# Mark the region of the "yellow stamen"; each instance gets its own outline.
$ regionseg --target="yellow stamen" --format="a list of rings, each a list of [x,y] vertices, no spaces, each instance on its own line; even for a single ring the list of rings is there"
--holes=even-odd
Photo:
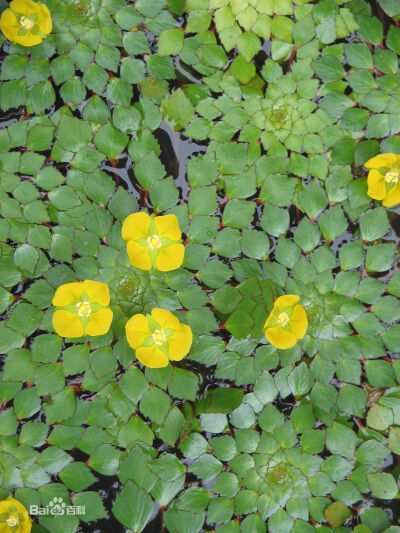
[[[156,345],[161,345],[166,341],[166,337],[164,332],[161,330],[155,330],[152,336]]]
[[[387,172],[385,176],[385,180],[387,183],[391,183],[395,184],[398,183],[400,174],[400,170],[396,170],[398,171],[391,171]]]
[[[288,313],[283,312],[279,314],[277,319],[280,325],[284,326],[289,322],[289,318],[287,314]]]
[[[148,237],[147,242],[150,248],[152,249],[156,249],[161,247],[161,242],[160,238],[156,235],[152,235]]]
[[[12,528],[13,527],[17,526],[19,523],[18,516],[14,515],[11,515],[6,521],[7,525]]]
[[[31,30],[33,28],[34,24],[34,22],[28,18],[24,16],[23,15],[20,19],[20,25],[27,30]]]
[[[90,315],[91,311],[91,307],[89,302],[85,301],[81,302],[78,302],[76,305],[77,311],[78,309],[78,315],[82,317],[87,317]]]

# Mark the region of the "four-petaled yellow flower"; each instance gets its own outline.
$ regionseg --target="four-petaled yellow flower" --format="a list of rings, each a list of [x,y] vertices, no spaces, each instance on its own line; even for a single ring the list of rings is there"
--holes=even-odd
[[[8,40],[19,44],[26,47],[38,45],[52,30],[52,21],[50,13],[46,5],[42,3],[29,0],[13,0],[10,4],[9,8],[3,11],[0,20],[0,27],[3,33]]]
[[[266,321],[264,328],[265,335],[270,344],[279,349],[287,349],[292,347],[305,335],[308,325],[308,321],[306,313],[303,307],[299,302],[299,296],[295,295],[284,295],[279,297],[275,300],[273,309]]]
[[[108,332],[113,318],[113,312],[107,307],[110,302],[109,288],[107,284],[90,280],[84,280],[86,281],[63,284],[57,290],[51,303],[58,308],[54,313],[53,318],[53,326],[58,335],[63,337],[74,338],[80,337],[84,335],[95,336],[102,335]]]
[[[170,360],[178,361],[182,359],[189,353],[192,342],[192,333],[191,328],[187,325],[181,324],[177,318],[169,311],[159,308],[153,308],[150,315],[136,314],[126,323],[126,332],[128,343],[135,351],[137,359],[144,365],[150,368],[158,368],[165,367],[169,364]]]
[[[394,206],[400,202],[400,155],[389,153],[376,156],[367,161],[364,165],[369,170],[368,177],[368,195],[372,198],[378,200],[382,200],[382,205],[388,207]]]
[[[24,505],[14,498],[9,498],[0,502],[0,533],[30,533],[32,526],[32,521]]]
[[[163,216],[150,216],[144,212],[130,214],[125,220],[122,227],[122,237],[127,243],[127,252],[131,264],[140,269],[148,271],[154,268],[164,272],[174,270],[180,267],[183,261],[185,248],[181,241],[181,231],[179,227],[177,218],[174,214],[170,214]]]

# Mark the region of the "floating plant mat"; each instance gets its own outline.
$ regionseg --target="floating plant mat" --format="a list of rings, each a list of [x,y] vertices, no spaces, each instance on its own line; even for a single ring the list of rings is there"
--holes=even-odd
[[[400,154],[400,5],[398,0],[137,0],[134,4],[120,0],[45,1],[53,26],[30,0],[17,0],[17,4],[1,2],[3,39],[0,78],[0,369],[0,531],[6,533],[197,533],[216,530],[220,533],[399,533],[400,379],[399,158],[373,159],[380,154]],[[171,351],[169,365],[152,369],[145,350],[157,344]],[[82,331],[80,338],[60,333],[59,313],[70,313]],[[90,316],[108,309],[114,315],[110,329],[102,318],[94,336]],[[83,301],[56,299],[70,282]],[[147,320],[139,342],[132,317],[139,315]],[[83,280],[98,282],[99,293],[84,292]],[[158,308],[171,326],[155,329]],[[291,347],[282,346],[282,331],[290,332]],[[12,17],[23,28],[14,32],[6,23]],[[288,308],[278,304],[291,295],[297,295]],[[43,42],[29,46],[38,36],[39,23]],[[98,295],[108,287],[109,299]]]

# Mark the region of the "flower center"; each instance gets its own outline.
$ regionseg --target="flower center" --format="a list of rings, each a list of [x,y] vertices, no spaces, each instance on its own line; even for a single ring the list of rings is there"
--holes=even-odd
[[[152,336],[156,345],[161,345],[166,341],[166,337],[164,332],[161,330],[155,330]]]
[[[85,301],[81,302],[76,303],[76,307],[78,311],[78,315],[81,317],[87,317],[90,315],[91,311],[91,307],[89,302]]]
[[[20,25],[27,30],[29,30],[33,28],[34,24],[34,22],[28,18],[24,16],[23,15],[20,19]]]
[[[385,180],[387,183],[391,183],[395,184],[398,183],[400,174],[400,170],[396,170],[398,171],[391,171],[387,172],[385,176]]]
[[[147,242],[150,248],[152,249],[156,249],[161,247],[161,242],[160,238],[156,235],[152,235],[148,237]]]
[[[283,312],[279,314],[277,319],[280,325],[284,326],[289,322],[289,318],[287,314],[288,313]]]
[[[12,528],[13,527],[17,526],[19,522],[18,519],[18,517],[14,515],[10,516],[9,517],[6,521],[7,525]]]

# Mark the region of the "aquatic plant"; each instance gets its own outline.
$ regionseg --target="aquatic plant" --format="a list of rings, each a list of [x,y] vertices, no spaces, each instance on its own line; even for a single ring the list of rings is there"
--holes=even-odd
[[[73,533],[80,531],[141,531],[245,533],[398,533],[399,384],[400,283],[398,238],[399,82],[400,28],[398,3],[390,0],[362,1],[186,0],[48,0],[43,4],[23,0],[46,16],[44,28],[19,28],[22,16],[40,26],[32,12],[12,12],[15,0],[2,10],[0,101],[4,127],[0,131],[0,485],[0,532]],[[2,21],[11,21],[22,42],[17,43]]]

